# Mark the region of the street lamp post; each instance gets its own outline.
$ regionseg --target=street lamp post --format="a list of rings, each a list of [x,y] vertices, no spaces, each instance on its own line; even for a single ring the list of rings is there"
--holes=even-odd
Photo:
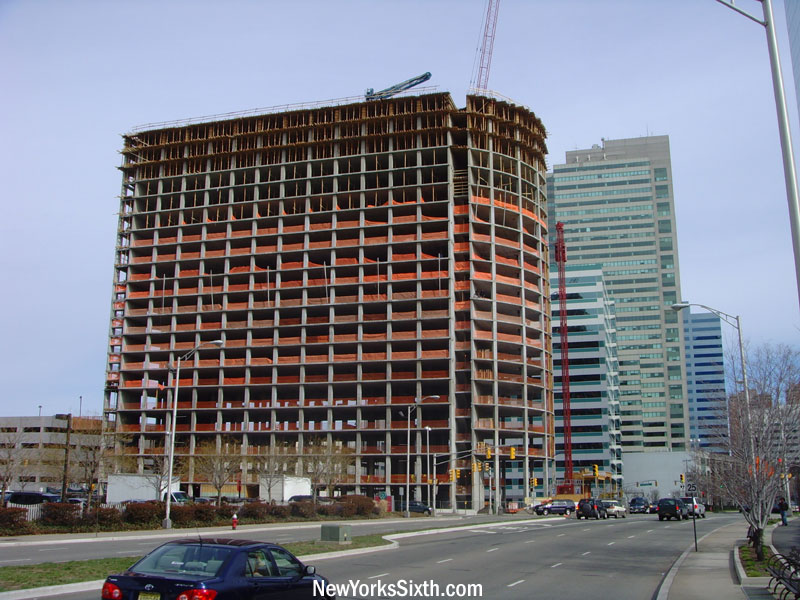
[[[766,30],[774,93],[779,124],[779,130],[790,222],[798,292],[800,299],[800,200],[798,196],[797,180],[792,145],[787,106],[785,95],[772,8],[772,0],[760,0],[763,12],[763,19],[759,19],[734,5],[733,0],[716,0],[720,3],[763,26]]]
[[[439,395],[433,395],[420,398],[414,398],[414,404],[408,409],[407,416],[407,444],[406,477],[405,517],[410,518],[410,511],[409,507],[410,503],[410,445],[411,441],[410,437],[411,427],[411,413],[416,410],[419,405],[426,399],[438,399]]]
[[[170,430],[170,441],[168,457],[168,476],[166,490],[166,495],[165,518],[162,524],[163,528],[167,529],[171,529],[171,521],[170,517],[171,509],[171,488],[173,475],[177,412],[181,362],[190,358],[199,350],[204,347],[212,345],[218,347],[223,347],[223,340],[214,340],[212,341],[200,343],[187,353],[177,359],[175,374]]]
[[[737,329],[742,373],[742,379],[744,390],[744,398],[746,411],[750,456],[750,462],[755,463],[755,454],[753,440],[751,421],[751,412],[749,394],[749,388],[747,379],[746,362],[743,340],[743,337],[740,317],[731,315],[705,305],[693,303],[682,302],[671,305],[671,308],[677,312],[691,306],[696,306],[704,309],[716,315],[730,325]],[[753,470],[754,477],[757,470]],[[730,422],[729,424],[729,437],[730,435]],[[728,414],[728,422],[730,418]]]
[[[427,476],[426,480],[427,486],[427,496],[428,504],[432,506],[431,491],[432,493],[431,480],[430,443],[430,433],[431,429],[430,425],[425,427],[426,433],[426,440]]]

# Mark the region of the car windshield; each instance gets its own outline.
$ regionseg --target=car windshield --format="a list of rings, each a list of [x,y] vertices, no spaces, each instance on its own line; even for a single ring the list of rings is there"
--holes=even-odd
[[[186,574],[199,575],[211,577],[216,576],[223,564],[234,551],[230,548],[197,544],[167,544],[156,549],[133,566],[130,570],[138,573],[157,574]]]

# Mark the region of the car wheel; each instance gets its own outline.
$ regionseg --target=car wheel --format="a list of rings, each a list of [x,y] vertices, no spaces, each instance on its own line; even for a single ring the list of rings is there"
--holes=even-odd
[[[545,516],[549,514],[549,510],[547,509],[545,509],[542,511]]]
[[[600,519],[600,515],[601,514],[597,513],[595,515],[595,520],[599,520]]]
[[[571,513],[572,512],[568,509],[566,509],[564,515],[565,513],[565,516],[569,517]]]
[[[426,513],[429,517],[432,513],[432,512],[429,508],[426,512]]]
[[[622,518],[626,518],[626,514],[623,513],[622,516]]]

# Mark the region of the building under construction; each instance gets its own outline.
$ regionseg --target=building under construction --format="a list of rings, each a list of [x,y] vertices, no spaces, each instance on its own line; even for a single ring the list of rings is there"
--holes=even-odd
[[[148,470],[169,445],[174,391],[178,383],[175,453],[189,465],[183,479],[195,495],[207,478],[190,460],[200,446],[234,442],[241,455],[241,492],[254,496],[258,477],[255,459],[271,454],[295,457],[294,472],[307,471],[302,461],[315,447],[353,458],[334,483],[340,492],[401,497],[409,485],[413,499],[435,498],[438,506],[481,507],[489,477],[508,500],[529,495],[532,476],[554,458],[544,127],[529,109],[489,97],[468,95],[466,108],[457,109],[448,93],[434,93],[204,121],[163,124],[124,135],[122,188],[104,409],[112,430],[119,433],[117,451],[136,457],[139,470]],[[179,358],[211,340],[222,340],[222,347],[204,346],[174,369]]]

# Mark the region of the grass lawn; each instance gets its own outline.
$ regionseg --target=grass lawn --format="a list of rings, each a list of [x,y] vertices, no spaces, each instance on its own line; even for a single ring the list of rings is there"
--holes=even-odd
[[[763,546],[765,561],[757,561],[754,548],[748,545],[739,546],[739,556],[746,573],[747,577],[771,577],[770,573],[766,569],[766,563],[772,555],[771,549],[767,546]]]
[[[43,563],[35,565],[0,567],[0,592],[21,589],[81,582],[103,579],[110,574],[122,572],[138,560],[138,556],[52,563]],[[283,544],[289,551],[298,556],[343,550],[384,545],[389,543],[379,535],[355,536],[351,544],[341,545],[336,542],[312,541]]]

